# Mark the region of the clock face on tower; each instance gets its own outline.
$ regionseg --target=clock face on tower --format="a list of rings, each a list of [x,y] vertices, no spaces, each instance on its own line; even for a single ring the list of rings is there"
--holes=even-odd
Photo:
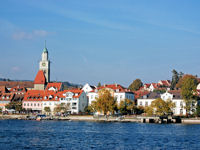
[[[46,63],[42,63],[42,66],[46,66]]]

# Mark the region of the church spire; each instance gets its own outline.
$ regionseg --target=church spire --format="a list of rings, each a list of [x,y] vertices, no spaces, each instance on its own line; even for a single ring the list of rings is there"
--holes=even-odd
[[[45,46],[43,50],[43,52],[48,53],[48,51],[46,47],[46,39],[45,41]]]

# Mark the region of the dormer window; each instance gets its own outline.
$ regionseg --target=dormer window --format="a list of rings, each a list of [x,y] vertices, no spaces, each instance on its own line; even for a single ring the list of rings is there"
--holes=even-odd
[[[119,92],[119,89],[116,89],[116,92]]]
[[[47,96],[45,96],[44,98],[46,101],[47,97]]]
[[[78,96],[78,93],[76,93],[75,96]]]
[[[5,99],[4,95],[2,98],[3,99]]]

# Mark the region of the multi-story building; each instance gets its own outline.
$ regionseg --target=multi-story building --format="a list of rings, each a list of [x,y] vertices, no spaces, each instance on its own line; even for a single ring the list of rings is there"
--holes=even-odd
[[[22,107],[27,110],[30,111],[32,111],[40,113],[42,112],[42,101],[45,95],[45,91],[41,90],[31,90],[27,91],[27,92],[24,97],[24,100],[22,102]]]
[[[174,91],[176,90],[172,91],[171,91],[161,94],[153,92],[151,92],[148,94],[141,96],[143,97],[138,98],[137,102],[137,106],[144,106],[142,107],[150,106],[152,102],[153,101],[158,98],[160,98],[166,101],[166,100],[170,100],[175,104],[175,108],[173,110],[173,114],[176,115],[186,115],[185,102],[182,97],[180,93],[180,91]],[[195,109],[196,108],[196,104],[197,104],[195,100],[193,102],[192,108],[193,107],[192,109]]]
[[[84,110],[88,105],[87,97],[85,92],[83,90],[79,90],[76,89],[72,90],[65,90],[61,92],[58,93],[58,95],[60,99],[60,103],[68,104],[70,108],[69,112],[72,114],[77,114],[81,112],[84,112]]]
[[[111,95],[116,98],[118,105],[120,102],[121,101],[125,99],[129,99],[134,101],[134,93],[118,84],[111,84],[109,85],[105,85],[98,88],[92,91],[91,91],[88,93],[89,105],[93,102],[91,101],[95,101],[99,94],[99,91],[103,90],[101,89],[106,89],[110,91]]]

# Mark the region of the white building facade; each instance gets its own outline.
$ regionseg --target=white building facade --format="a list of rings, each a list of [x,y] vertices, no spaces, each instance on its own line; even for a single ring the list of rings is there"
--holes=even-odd
[[[137,102],[137,106],[144,106],[142,107],[150,106],[152,102],[153,101],[158,98],[160,98],[166,101],[166,100],[170,100],[175,104],[175,108],[173,110],[173,114],[176,115],[186,115],[185,103],[181,96],[180,97],[180,93],[172,93],[168,92],[161,94],[153,93],[152,91],[152,93],[142,96],[144,97],[139,98]],[[193,109],[195,109],[197,104],[194,100],[193,105]]]
[[[122,100],[129,99],[134,101],[134,93],[130,91],[125,88],[124,88],[120,85],[116,84],[112,84],[110,85],[106,85],[99,87],[99,88],[92,91],[88,93],[88,101],[90,106],[93,100],[94,102],[99,95],[99,91],[103,90],[101,89],[106,89],[110,91],[111,95],[116,98],[118,105]]]
[[[66,90],[62,92],[60,92],[60,104],[63,103],[65,104],[69,104],[70,110],[68,111],[72,114],[77,114],[83,112],[84,112],[84,110],[88,105],[87,97],[84,91],[82,90]]]

